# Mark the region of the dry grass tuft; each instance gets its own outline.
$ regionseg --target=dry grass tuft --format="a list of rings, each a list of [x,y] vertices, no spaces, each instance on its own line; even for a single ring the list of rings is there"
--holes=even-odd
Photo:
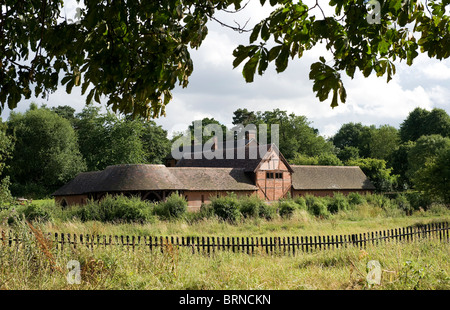
[[[50,239],[45,237],[44,233],[39,229],[35,228],[30,222],[26,221],[26,222],[28,226],[32,232],[36,240],[38,245],[42,252],[48,260],[52,269],[60,272],[64,274],[63,270],[56,264],[56,261],[51,251],[53,247],[53,243]]]

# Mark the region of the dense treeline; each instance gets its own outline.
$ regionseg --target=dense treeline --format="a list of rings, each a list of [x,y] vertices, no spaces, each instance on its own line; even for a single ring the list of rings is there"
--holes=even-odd
[[[231,137],[230,133],[236,133],[236,127],[228,128],[213,118],[192,121],[185,132],[176,133],[170,140],[165,129],[151,121],[124,116],[120,117],[110,111],[101,113],[99,107],[88,105],[79,113],[69,106],[60,106],[53,108],[32,104],[25,113],[12,112],[8,120],[0,123],[0,199],[4,201],[12,197],[43,198],[80,172],[101,170],[109,165],[142,163],[163,164],[170,154],[172,142],[183,136],[193,139],[194,123],[201,121],[203,127],[209,124],[219,124],[223,130],[224,139]],[[232,125],[266,124],[269,131],[267,135],[270,143],[270,125],[279,124],[279,149],[291,164],[304,165],[355,165],[360,167],[373,182],[378,192],[413,190],[429,201],[450,203],[450,166],[450,117],[444,110],[436,108],[430,111],[416,107],[398,128],[388,125],[377,126],[358,123],[346,123],[329,139],[322,137],[305,116],[300,116],[277,109],[270,111],[250,111],[241,108],[233,112]],[[214,133],[204,132],[203,143],[210,139]]]
[[[41,198],[48,196],[55,190],[71,179],[80,172],[101,170],[109,165],[141,163],[162,164],[170,149],[170,142],[167,136],[167,132],[153,122],[125,117],[120,117],[109,111],[101,113],[99,107],[89,106],[83,109],[81,113],[75,114],[75,110],[68,106],[60,106],[56,108],[38,107],[32,103],[30,107],[25,113],[12,112],[7,122],[2,124],[2,154],[0,159],[3,165],[2,177],[7,176],[5,187],[9,186],[12,195],[16,197]]]

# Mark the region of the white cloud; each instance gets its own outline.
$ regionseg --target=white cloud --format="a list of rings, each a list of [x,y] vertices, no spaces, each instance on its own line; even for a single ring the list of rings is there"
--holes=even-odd
[[[444,61],[438,62],[436,61],[427,65],[423,65],[419,67],[420,70],[424,75],[427,79],[436,80],[443,81],[441,80],[446,80],[450,79],[450,61]]]

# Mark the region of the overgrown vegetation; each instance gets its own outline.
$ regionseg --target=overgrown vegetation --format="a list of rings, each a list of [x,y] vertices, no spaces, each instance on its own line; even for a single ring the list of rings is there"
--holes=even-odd
[[[448,258],[449,244],[435,240],[423,240],[411,242],[391,242],[387,245],[368,245],[364,250],[351,246],[345,248],[308,252],[298,252],[295,257],[276,253],[268,254],[264,251],[251,255],[226,251],[218,251],[211,255],[192,254],[190,248],[178,248],[168,244],[164,247],[164,251],[151,251],[146,247],[137,247],[133,249],[125,247],[94,247],[96,248],[66,246],[55,251],[51,241],[44,232],[50,230],[52,226],[45,223],[28,224],[21,221],[14,224],[14,234],[22,240],[20,252],[15,246],[9,246],[0,243],[0,289],[49,289],[60,290],[75,289],[94,290],[98,289],[153,290],[164,289],[187,290],[244,289],[242,290],[316,289],[339,290],[343,289],[408,290],[450,290],[450,277],[448,272],[450,265]],[[378,261],[382,268],[382,275],[380,284],[370,284],[367,279],[369,271],[367,263],[372,260]],[[80,284],[72,284],[67,281],[70,269],[68,265],[71,260],[80,263]],[[321,220],[318,230],[329,229],[329,220]],[[306,230],[311,233],[315,223]],[[388,227],[385,220],[380,226]],[[89,233],[98,228],[91,226]],[[203,232],[210,226],[202,226]]]
[[[238,197],[233,193],[213,199],[210,204],[203,204],[199,212],[187,212],[187,202],[180,194],[172,193],[164,202],[152,202],[142,200],[138,197],[128,197],[121,195],[107,195],[99,201],[88,201],[87,205],[64,207],[58,205],[52,200],[45,200],[28,202],[21,204],[13,203],[4,207],[0,212],[0,221],[11,224],[23,218],[29,221],[56,221],[61,222],[75,220],[83,222],[95,221],[105,223],[153,223],[157,221],[183,221],[190,223],[212,219],[222,222],[234,224],[250,220],[263,220],[269,222],[276,219],[289,220],[297,214],[306,214],[313,218],[319,219],[346,218],[350,219],[364,216],[392,217],[407,216],[414,213],[433,212],[437,210],[448,213],[448,207],[444,204],[432,203],[417,192],[410,192],[388,196],[380,194],[371,194],[363,195],[355,192],[346,196],[340,193],[336,193],[331,197],[319,197],[311,195],[284,198],[277,202],[269,204],[255,195]]]
[[[390,198],[380,194],[364,195],[354,193],[347,196],[337,194],[332,197],[305,196],[285,199],[270,205],[254,196],[239,198],[233,194],[215,199],[212,204],[204,204],[198,212],[186,212],[184,199],[175,193],[164,203],[151,203],[134,197],[108,196],[98,202],[90,201],[86,206],[60,207],[51,200],[43,200],[21,205],[12,205],[0,212],[0,230],[10,230],[23,240],[21,252],[0,242],[0,289],[221,289],[417,289],[450,289],[448,243],[429,240],[374,246],[370,245],[363,250],[351,247],[310,253],[298,253],[295,257],[283,255],[269,255],[264,252],[254,255],[221,251],[211,256],[192,254],[190,249],[180,248],[167,244],[163,253],[156,251],[149,252],[148,248],[96,247],[92,249],[69,246],[56,250],[46,233],[58,232],[95,235],[174,236],[270,236],[329,235],[358,233],[450,220],[450,210],[443,204],[419,205],[417,193]],[[367,283],[367,263],[371,260],[378,260],[382,267],[382,281],[378,286]],[[68,262],[74,260],[80,262],[81,284],[67,283]],[[407,208],[401,204],[411,201]]]

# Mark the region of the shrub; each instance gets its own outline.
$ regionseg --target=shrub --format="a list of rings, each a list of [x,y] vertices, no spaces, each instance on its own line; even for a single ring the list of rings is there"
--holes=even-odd
[[[281,217],[286,218],[290,218],[293,214],[295,210],[297,207],[296,203],[293,200],[289,199],[283,199],[278,202],[279,213]]]
[[[26,220],[30,221],[41,220],[46,221],[51,219],[51,216],[49,212],[45,210],[41,207],[34,204],[29,204],[25,206],[25,207],[22,211],[23,214]]]
[[[346,197],[341,193],[334,193],[333,197],[327,207],[329,212],[334,213],[336,213],[340,211],[347,211],[349,208],[349,204]]]
[[[354,206],[362,204],[366,202],[366,199],[360,194],[356,192],[352,192],[348,194],[347,199],[350,205]]]
[[[151,211],[152,207],[151,203],[142,200],[138,197],[131,197],[129,198],[122,195],[111,196],[113,195],[107,195],[99,201],[89,201],[85,206],[79,207],[78,210],[74,212],[77,217],[79,217],[81,221],[91,221],[89,220],[107,222],[121,221],[128,222],[141,222],[148,221],[152,219]]]
[[[380,194],[369,194],[367,195],[366,196],[366,200],[368,203],[369,204],[376,207],[380,207],[381,209],[385,203],[384,196]]]
[[[407,195],[401,194],[399,194],[395,199],[395,203],[399,209],[407,213],[407,214],[411,214],[413,210],[409,201],[406,196]]]
[[[163,217],[170,218],[179,218],[183,215],[184,215],[187,209],[187,202],[182,196],[177,193],[172,193],[165,201],[159,204],[159,205],[161,209],[161,215],[163,215]]]
[[[300,210],[306,210],[307,208],[306,201],[304,197],[300,196],[299,196],[295,198],[294,201],[297,205]]]
[[[211,218],[215,216],[214,210],[211,204],[207,204],[203,203],[200,208],[199,212],[198,212],[201,217],[204,218]]]
[[[304,196],[304,198],[307,209],[311,208],[314,203],[317,199],[318,198],[312,195],[308,194]]]
[[[11,206],[9,210],[3,210],[0,214],[0,220],[2,221],[6,220],[9,225],[12,225],[19,222],[24,219],[30,222],[37,221],[44,221],[51,220],[52,216],[48,211],[41,207],[35,204],[27,204],[25,205],[15,205]]]
[[[314,199],[314,200],[308,208],[308,212],[309,212],[313,215],[318,217],[327,218],[329,217],[329,212],[326,204],[323,199]]]
[[[255,195],[250,195],[252,196],[246,196],[240,199],[240,211],[242,215],[246,218],[253,217],[259,217],[260,215],[260,208],[264,208],[265,202]]]
[[[268,220],[272,220],[276,215],[276,206],[265,203],[261,205],[259,209],[259,217]]]
[[[215,214],[221,219],[226,221],[233,222],[237,221],[240,215],[239,208],[239,201],[234,193],[231,193],[226,196],[223,196],[218,198],[214,198],[211,203],[213,209]]]
[[[425,210],[426,210],[432,205],[432,201],[429,197],[424,195],[419,192],[415,191],[410,191],[412,192],[406,192],[405,194],[413,210],[418,210],[421,208]]]

